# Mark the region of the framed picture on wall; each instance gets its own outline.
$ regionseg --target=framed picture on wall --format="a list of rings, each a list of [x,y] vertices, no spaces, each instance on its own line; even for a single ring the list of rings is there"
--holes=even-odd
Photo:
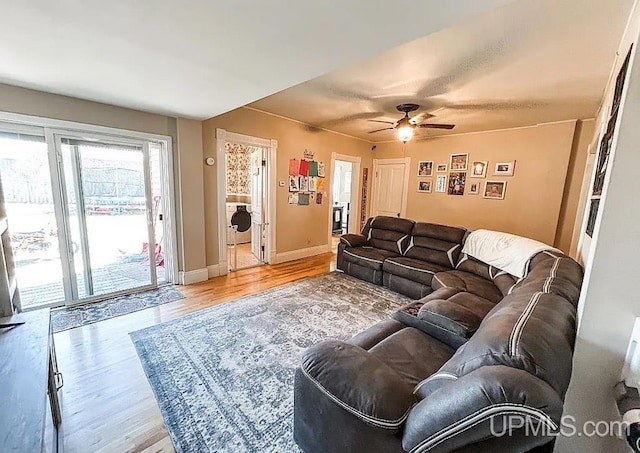
[[[437,167],[436,171],[439,172],[446,172],[447,170],[447,165],[446,163],[444,164],[438,164]]]
[[[496,163],[495,168],[494,175],[505,176],[512,176],[514,173],[515,161],[510,161],[512,162],[502,162]]]
[[[466,171],[468,166],[468,153],[460,153],[458,154],[451,154],[450,165],[450,171]]]
[[[419,161],[418,164],[418,174],[416,174],[420,177],[428,177],[432,176],[433,172],[433,166],[434,162],[432,161]]]
[[[480,182],[470,182],[469,187],[468,194],[472,195],[476,195],[479,194],[479,190]]]
[[[463,195],[464,193],[466,181],[466,172],[450,172],[449,176],[448,193],[450,195]]]
[[[505,196],[506,186],[506,181],[486,181],[484,188],[483,197],[489,199],[503,200]]]
[[[474,161],[473,163],[472,161],[470,176],[474,178],[485,178],[487,173],[488,161]]]
[[[433,181],[430,180],[426,181],[419,181],[418,184],[418,192],[430,193],[431,191],[432,182]]]
[[[297,176],[289,176],[289,192],[297,192],[300,190],[299,183],[299,177]]]
[[[444,193],[446,190],[446,175],[438,175],[436,178],[436,186],[435,191],[438,192]]]

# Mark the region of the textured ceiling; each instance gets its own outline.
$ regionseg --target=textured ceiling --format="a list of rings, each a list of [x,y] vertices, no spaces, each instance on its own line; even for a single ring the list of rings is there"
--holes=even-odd
[[[368,120],[373,119],[394,121],[402,116],[394,107],[401,103],[417,103],[423,107],[415,113],[428,112],[434,115],[428,122],[457,124],[453,131],[419,129],[416,138],[426,138],[438,135],[522,126],[563,120],[593,118],[598,108],[632,4],[634,0],[520,0],[412,42],[402,45],[375,57],[332,72],[252,103],[250,107],[294,119],[315,126],[374,141],[394,140],[396,131],[368,132],[385,126]]]
[[[6,0],[0,8],[0,82],[153,112],[203,119],[219,114],[361,59],[370,57],[488,10],[508,3],[513,0],[397,0],[374,3],[370,0],[288,0],[192,0],[188,1],[170,0]]]

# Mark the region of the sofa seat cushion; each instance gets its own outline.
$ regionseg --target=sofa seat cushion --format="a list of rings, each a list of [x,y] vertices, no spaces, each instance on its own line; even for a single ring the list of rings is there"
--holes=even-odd
[[[434,275],[439,272],[446,271],[447,268],[439,265],[430,263],[416,259],[398,256],[387,259],[384,263],[382,271],[395,275],[426,285],[431,286],[431,282]]]
[[[472,273],[454,270],[450,271],[437,273],[434,277],[431,285],[434,290],[442,288],[458,288],[464,291],[488,300],[494,303],[498,303],[503,297],[502,293],[492,282]]]
[[[455,350],[438,340],[412,327],[406,327],[392,334],[368,350],[370,354],[386,364],[400,375],[409,383],[414,386],[427,377],[433,374],[453,356]]]
[[[368,247],[346,247],[343,252],[344,259],[345,261],[355,263],[367,268],[375,270],[382,270],[384,261],[388,258],[399,256],[398,254],[385,250]]]
[[[478,328],[486,315],[496,304],[489,300],[468,292],[457,289],[443,288],[420,300],[425,303],[420,309],[417,315],[418,319],[425,321],[466,339],[469,339]],[[447,291],[457,291],[453,295]]]

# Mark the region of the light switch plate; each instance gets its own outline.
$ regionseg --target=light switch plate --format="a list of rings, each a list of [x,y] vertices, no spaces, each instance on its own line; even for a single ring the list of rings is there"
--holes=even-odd
[[[280,180],[278,183],[279,187],[284,187],[286,186],[286,182],[284,180]]]

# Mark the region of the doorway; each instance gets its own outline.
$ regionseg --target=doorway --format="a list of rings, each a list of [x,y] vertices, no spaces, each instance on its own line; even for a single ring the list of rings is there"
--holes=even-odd
[[[360,166],[361,158],[342,154],[333,153],[331,163],[331,204],[329,224],[329,243],[332,249],[335,250],[342,234],[359,232],[359,205],[360,183]]]
[[[265,241],[264,232],[266,203],[265,199],[266,189],[267,150],[262,147],[227,141],[225,145],[226,189],[227,251],[227,262],[231,271],[262,265],[266,262],[265,255]]]
[[[372,191],[372,199],[371,216],[379,216],[402,217],[406,216],[406,204],[407,204],[410,158],[401,158],[399,159],[373,159],[373,166],[374,177]]]
[[[170,196],[167,142],[89,133],[43,127],[0,123],[0,183],[8,222],[18,288],[23,309],[84,303],[153,288],[173,281],[174,269],[172,223],[169,219],[171,208]]]
[[[230,132],[217,128],[216,135],[218,168],[217,167],[218,187],[218,211],[226,214],[218,217],[219,245],[219,263],[216,275],[223,275],[228,272],[273,262],[275,257],[274,205],[275,201],[275,170],[270,162],[275,162],[277,141]]]

